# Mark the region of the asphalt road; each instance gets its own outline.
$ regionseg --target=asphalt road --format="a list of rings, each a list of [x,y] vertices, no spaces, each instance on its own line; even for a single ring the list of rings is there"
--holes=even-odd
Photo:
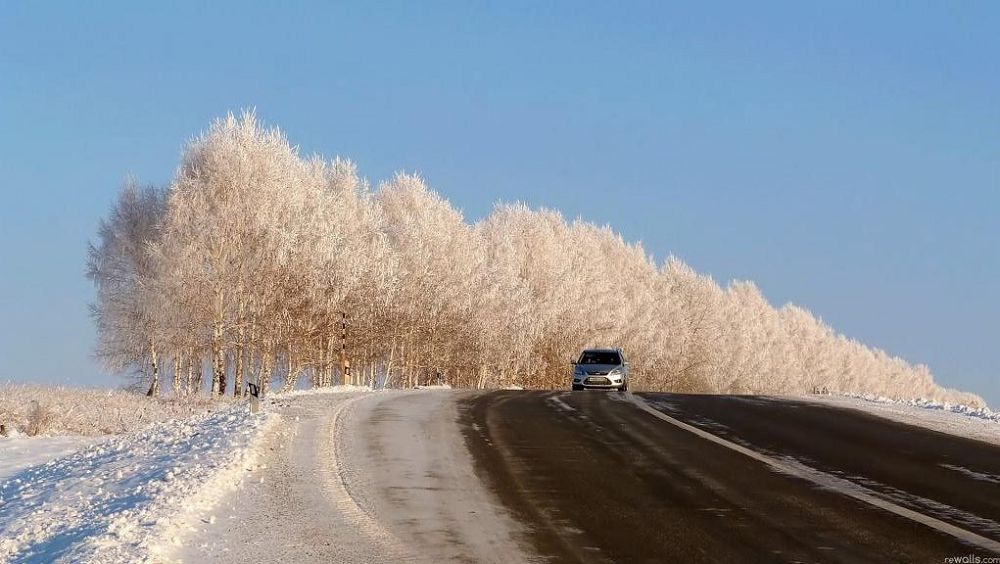
[[[808,403],[750,397],[638,394],[637,399],[615,392],[494,392],[465,395],[459,401],[459,423],[477,470],[510,513],[524,526],[521,541],[552,562],[944,562],[946,557],[992,556],[1000,536],[1000,447],[875,418],[859,412]]]

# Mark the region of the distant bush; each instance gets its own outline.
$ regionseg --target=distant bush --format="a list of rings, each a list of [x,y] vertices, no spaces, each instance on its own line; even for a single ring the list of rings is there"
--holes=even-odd
[[[147,397],[133,392],[32,384],[6,383],[0,385],[0,422],[8,434],[45,435],[83,435],[92,436],[123,433],[143,427],[151,423],[213,410],[225,400],[194,397],[180,399]]]
[[[40,404],[37,400],[33,400],[27,415],[27,425],[25,429],[26,434],[30,436],[36,436],[45,434],[52,428],[56,421],[55,412],[46,404]]]

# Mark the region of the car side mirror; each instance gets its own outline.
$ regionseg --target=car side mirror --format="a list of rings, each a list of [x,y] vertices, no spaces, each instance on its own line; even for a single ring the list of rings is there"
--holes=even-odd
[[[576,362],[571,360],[569,364],[573,366],[575,366],[577,363]]]

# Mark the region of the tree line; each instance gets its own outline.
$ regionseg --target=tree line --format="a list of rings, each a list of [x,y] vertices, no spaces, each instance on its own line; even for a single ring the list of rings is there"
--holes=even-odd
[[[137,373],[151,396],[169,387],[177,397],[201,393],[242,395],[251,380],[266,389],[351,383],[408,387],[435,382],[470,388],[565,388],[571,359],[585,346],[617,346],[627,351],[634,389],[692,392],[805,393],[820,389],[982,404],[981,398],[936,386],[929,371],[837,333],[806,310],[794,305],[773,308],[751,281],[721,286],[673,257],[658,265],[638,243],[629,243],[611,229],[580,220],[566,221],[558,212],[515,204],[498,204],[485,219],[471,224],[419,176],[399,173],[372,189],[349,160],[301,156],[279,129],[263,126],[251,112],[220,119],[186,145],[174,177],[167,187],[142,185],[129,178],[89,248],[88,275],[97,289],[92,311],[97,330],[97,355],[109,370]]]

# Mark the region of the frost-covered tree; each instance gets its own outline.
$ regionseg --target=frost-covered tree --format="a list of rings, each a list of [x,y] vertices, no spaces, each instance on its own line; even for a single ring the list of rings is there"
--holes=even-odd
[[[441,381],[456,386],[486,388],[513,385],[541,388],[564,387],[570,360],[585,346],[620,346],[629,353],[634,388],[691,392],[804,393],[820,389],[982,404],[978,397],[937,387],[929,371],[843,336],[799,306],[773,307],[751,281],[722,286],[673,257],[657,265],[640,245],[627,242],[610,227],[566,220],[556,211],[504,203],[472,225],[419,175],[398,174],[373,191],[350,161],[301,155],[278,129],[262,126],[251,112],[218,120],[188,144],[167,190],[127,182],[90,249],[88,273],[98,291],[93,311],[98,330],[98,355],[113,369],[140,368],[149,376],[148,391],[158,393],[164,365],[173,376],[173,393],[182,396],[201,390],[202,366],[210,367],[212,393],[242,395],[249,381],[267,390],[274,379],[288,390],[305,380],[313,386],[375,382],[406,387]]]
[[[159,394],[161,369],[165,351],[162,342],[164,338],[163,312],[166,306],[158,293],[153,290],[153,282],[158,275],[158,266],[150,251],[161,235],[161,224],[166,206],[165,189],[153,186],[141,186],[131,177],[125,183],[108,217],[99,223],[97,241],[89,244],[87,275],[96,287],[96,300],[91,309],[97,328],[97,356],[112,371],[135,367],[149,376],[149,395]]]
[[[420,377],[448,381],[453,368],[463,364],[466,354],[462,345],[465,336],[464,325],[473,317],[472,298],[475,291],[477,250],[470,227],[448,202],[429,189],[419,176],[398,174],[394,179],[380,186],[377,199],[384,218],[388,244],[392,248],[396,263],[397,288],[391,305],[393,318],[400,330],[391,340],[399,346],[399,355],[407,385],[416,385]]]
[[[302,298],[303,285],[283,278],[301,252],[295,247],[305,239],[316,237],[313,209],[319,203],[308,195],[307,168],[279,130],[263,128],[251,113],[238,119],[233,116],[215,122],[207,132],[188,145],[171,189],[163,237],[156,250],[169,274],[160,287],[178,303],[180,315],[193,321],[203,341],[208,340],[212,371],[212,394],[222,394],[227,386],[227,367],[232,364],[240,376],[248,363],[246,338],[249,330],[278,331],[279,327],[256,324],[250,317],[269,305],[260,301],[272,295],[270,286],[281,285],[289,301]],[[258,360],[266,365],[272,352],[266,349]]]

